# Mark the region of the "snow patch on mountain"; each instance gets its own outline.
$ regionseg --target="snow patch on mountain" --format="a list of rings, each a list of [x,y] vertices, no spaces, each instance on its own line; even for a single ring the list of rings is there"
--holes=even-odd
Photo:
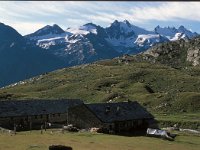
[[[35,40],[36,41],[36,45],[40,46],[41,48],[48,49],[50,46],[58,44],[61,44],[65,42],[68,36],[72,35],[70,34],[66,32],[67,33],[57,34],[50,34],[42,36],[39,36],[31,38],[31,40]]]
[[[73,34],[81,34],[85,35],[89,33],[89,31],[78,29],[80,28],[69,28],[65,31],[72,33]]]
[[[168,41],[167,39],[158,34],[150,34],[144,35],[145,34],[141,35],[138,35],[138,36],[135,42],[133,42],[141,47],[146,45],[153,46],[154,44],[166,41]]]
[[[33,40],[50,40],[51,38],[51,40],[59,38],[65,38],[67,36],[72,35],[72,34],[68,32],[63,32],[65,33],[57,34],[53,34],[51,33],[39,36],[33,36],[28,39]]]
[[[176,33],[174,37],[169,40],[174,41],[182,39],[188,39],[188,37],[183,33]]]
[[[69,28],[65,31],[72,33],[73,34],[79,34],[86,35],[90,33],[97,34],[97,32],[96,25],[91,23],[87,23],[89,24],[86,24],[82,26],[81,26],[78,28]]]

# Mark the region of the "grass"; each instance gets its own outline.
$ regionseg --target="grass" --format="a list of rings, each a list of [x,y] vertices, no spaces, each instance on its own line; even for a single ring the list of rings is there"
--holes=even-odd
[[[185,113],[179,114],[179,113],[177,114],[153,114],[155,115],[155,119],[156,117],[159,121],[161,119],[165,120],[178,121],[193,121],[200,122],[200,117],[199,119],[200,113]]]
[[[40,131],[24,132],[20,132],[12,136],[5,133],[0,135],[0,150],[47,150],[49,145],[55,144],[59,144],[71,146],[75,150],[103,150],[101,149],[110,150],[153,150],[157,149],[168,150],[175,150],[179,149],[184,150],[198,150],[200,147],[200,137],[198,136],[186,134],[181,134],[176,137],[175,141],[168,141],[156,138],[146,137],[147,136],[128,137],[112,135],[99,134],[91,133],[67,133],[63,134],[58,132],[50,133],[50,130],[47,130],[44,134],[40,135]]]
[[[191,129],[200,130],[200,117],[199,119],[200,114],[198,113],[185,113],[179,114],[181,113],[171,114],[163,114],[159,113],[159,114],[154,113],[155,118],[159,121],[159,126],[162,127],[168,127],[172,126],[176,124],[181,128]]]
[[[200,112],[200,77],[198,73],[199,70],[195,68],[195,75],[191,73],[194,68],[188,68],[189,71],[176,69],[159,64],[153,64],[142,62],[139,63],[132,61],[128,65],[122,62],[118,63],[118,58],[110,60],[100,61],[93,64],[61,69],[35,78],[30,80],[26,80],[24,84],[20,84],[13,87],[8,87],[0,90],[0,99],[45,99],[74,98],[82,99],[87,102],[100,102],[115,101],[136,100],[150,110],[157,112]]]

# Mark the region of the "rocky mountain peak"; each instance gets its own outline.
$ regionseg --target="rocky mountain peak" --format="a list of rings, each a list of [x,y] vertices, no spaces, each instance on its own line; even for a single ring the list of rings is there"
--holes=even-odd
[[[177,29],[180,30],[188,30],[182,25]]]
[[[111,22],[111,26],[114,25],[115,26],[119,24],[119,22],[120,21],[116,20],[112,23]]]
[[[87,23],[82,26],[88,26],[97,27],[97,25],[93,23]]]
[[[32,37],[43,36],[51,34],[61,34],[66,32],[60,27],[56,24],[52,25],[51,27],[51,25],[47,25],[42,28],[31,34],[27,35],[27,37]]]
[[[0,43],[4,43],[5,42],[9,44],[10,42],[14,43],[12,42],[19,42],[23,41],[23,39],[22,35],[18,33],[15,29],[9,26],[2,23],[0,23]]]
[[[131,27],[131,25],[129,21],[128,20],[124,20],[123,23],[124,23],[130,27]]]

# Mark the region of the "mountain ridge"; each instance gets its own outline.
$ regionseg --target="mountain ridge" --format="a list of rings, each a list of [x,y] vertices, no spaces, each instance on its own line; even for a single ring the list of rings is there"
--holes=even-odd
[[[84,25],[77,28],[69,28],[65,31],[67,34],[63,36],[62,42],[67,41],[70,36],[77,35],[82,35],[84,39],[87,34],[96,34],[96,35],[101,37],[101,38],[105,39],[105,43],[110,45],[112,47],[113,51],[117,51],[118,53],[127,54],[136,54],[140,52],[144,51],[149,48],[158,43],[162,43],[165,42],[178,40],[183,39],[187,40],[192,38],[198,35],[196,32],[192,32],[188,30],[183,26],[181,26],[177,29],[174,27],[167,27],[161,28],[163,27],[157,26],[153,31],[149,31],[137,26],[133,25],[129,22],[127,20],[121,21],[115,20],[114,22],[110,24],[110,26],[104,28],[98,25],[91,23],[84,24]],[[49,45],[54,42],[54,40],[51,36],[48,41],[47,38],[45,43],[43,39],[43,44],[37,44],[41,47],[45,47],[45,45]],[[32,34],[26,35],[26,37],[30,37],[34,35],[34,33]],[[65,47],[66,47],[71,44],[67,43],[66,42]],[[141,39],[139,43],[138,44],[138,39]],[[37,30],[39,31],[43,29],[44,28]],[[91,44],[95,44],[89,41]]]
[[[127,54],[137,54],[145,51],[149,48],[159,43],[169,42],[170,40],[164,36],[141,28],[131,24],[131,23],[126,20],[122,22],[115,20],[110,26],[106,28],[90,23],[84,24],[83,26],[76,28],[69,28],[65,30],[55,24],[51,26],[48,25],[38,30],[31,34],[24,36],[20,35],[16,30],[11,27],[1,23],[0,26],[0,44],[0,57],[1,55],[0,67],[2,71],[0,75],[1,77],[0,87],[40,74],[62,68],[63,67],[67,67],[79,65],[105,59],[110,59]],[[175,40],[179,40],[182,38],[185,40],[190,40],[183,33],[176,36]],[[198,56],[193,60],[193,51],[191,51],[189,60],[194,61],[194,64],[198,64]],[[189,33],[191,33],[182,26],[180,29]],[[18,68],[18,70],[12,69],[16,63]],[[14,77],[14,70],[19,74]],[[23,69],[28,63],[27,67],[28,69]],[[30,67],[35,68],[31,71]],[[197,36],[195,32],[193,36]],[[41,61],[47,62],[45,64]]]

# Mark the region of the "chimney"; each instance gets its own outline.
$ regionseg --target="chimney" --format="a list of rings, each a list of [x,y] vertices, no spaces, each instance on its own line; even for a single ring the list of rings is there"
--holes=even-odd
[[[107,115],[110,111],[110,106],[106,106],[105,112]]]
[[[128,103],[131,103],[132,101],[128,99]]]

